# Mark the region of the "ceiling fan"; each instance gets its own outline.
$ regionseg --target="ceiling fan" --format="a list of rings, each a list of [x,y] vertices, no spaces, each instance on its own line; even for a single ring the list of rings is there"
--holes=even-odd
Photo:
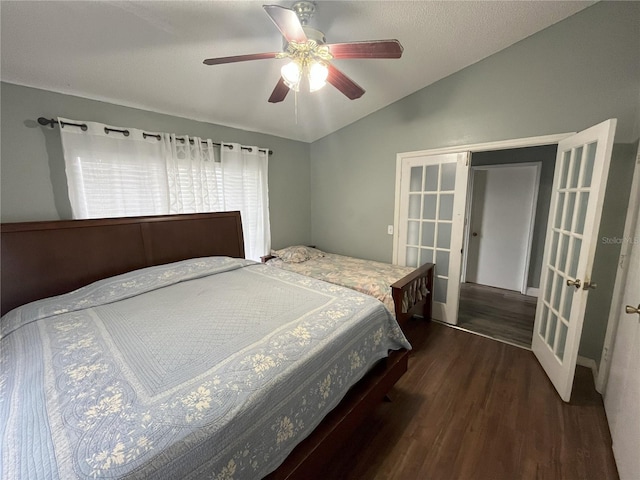
[[[282,102],[290,90],[298,91],[302,82],[308,83],[310,92],[318,90],[328,82],[351,100],[360,98],[366,91],[329,62],[333,59],[392,59],[401,57],[403,48],[398,40],[381,40],[326,44],[324,33],[308,26],[308,22],[315,12],[315,3],[308,1],[298,1],[290,9],[276,5],[263,5],[264,9],[284,37],[285,44],[282,52],[270,52],[206,59],[203,63],[207,65],[214,65],[272,58],[289,58],[291,61],[282,67],[280,78],[268,101],[272,103]]]

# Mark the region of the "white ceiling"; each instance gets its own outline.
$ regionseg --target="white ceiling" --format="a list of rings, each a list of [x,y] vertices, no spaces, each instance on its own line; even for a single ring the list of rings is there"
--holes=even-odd
[[[588,1],[319,1],[311,25],[325,32],[328,43],[396,38],[405,46],[401,60],[337,60],[333,63],[367,91],[361,99],[351,101],[329,85],[317,93],[299,93],[296,122],[295,98],[290,93],[280,105],[266,102],[279,77],[279,68],[285,60],[266,60],[215,66],[202,65],[205,58],[281,50],[282,37],[262,8],[263,1],[48,1],[30,2],[2,0],[0,4],[1,34],[1,80],[9,82],[309,142],[314,141],[494,53],[595,3]],[[291,0],[276,3],[290,8]]]

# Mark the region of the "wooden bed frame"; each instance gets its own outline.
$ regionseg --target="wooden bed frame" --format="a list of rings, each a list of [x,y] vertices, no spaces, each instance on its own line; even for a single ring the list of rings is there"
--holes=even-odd
[[[240,212],[215,213],[88,220],[54,221],[2,224],[0,228],[1,262],[1,278],[0,290],[2,314],[20,305],[43,298],[68,292],[94,281],[136,269],[192,258],[221,255],[244,259],[244,249]],[[395,351],[386,359],[380,362],[357,384],[352,388],[341,402],[306,439],[302,441],[279,468],[267,477],[272,480],[318,478],[321,467],[385,396],[407,369],[408,351]]]
[[[396,319],[400,326],[404,329],[407,321],[411,318],[416,315],[422,316],[425,320],[431,320],[433,292],[433,277],[434,263],[428,263],[419,267],[409,274],[390,285],[392,292],[392,296],[394,303],[394,311]],[[418,293],[425,288],[429,291],[426,297],[419,299]],[[261,257],[262,263],[266,263],[270,260],[277,257],[270,255]]]

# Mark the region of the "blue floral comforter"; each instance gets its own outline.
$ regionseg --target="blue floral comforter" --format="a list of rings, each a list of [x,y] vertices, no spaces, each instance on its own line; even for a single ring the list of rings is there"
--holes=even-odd
[[[0,476],[9,479],[136,478],[173,479],[258,479],[276,469],[300,440],[306,437],[374,363],[387,355],[390,349],[411,348],[398,326],[380,302],[358,292],[245,260],[216,257],[191,260],[132,272],[95,283],[65,295],[28,304],[1,317],[0,362]]]

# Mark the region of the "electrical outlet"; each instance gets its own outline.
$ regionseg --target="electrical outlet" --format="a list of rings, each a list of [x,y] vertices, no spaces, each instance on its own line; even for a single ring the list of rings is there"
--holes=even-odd
[[[392,235],[393,235],[394,231],[394,226],[392,225],[388,225],[387,228],[387,234]]]

